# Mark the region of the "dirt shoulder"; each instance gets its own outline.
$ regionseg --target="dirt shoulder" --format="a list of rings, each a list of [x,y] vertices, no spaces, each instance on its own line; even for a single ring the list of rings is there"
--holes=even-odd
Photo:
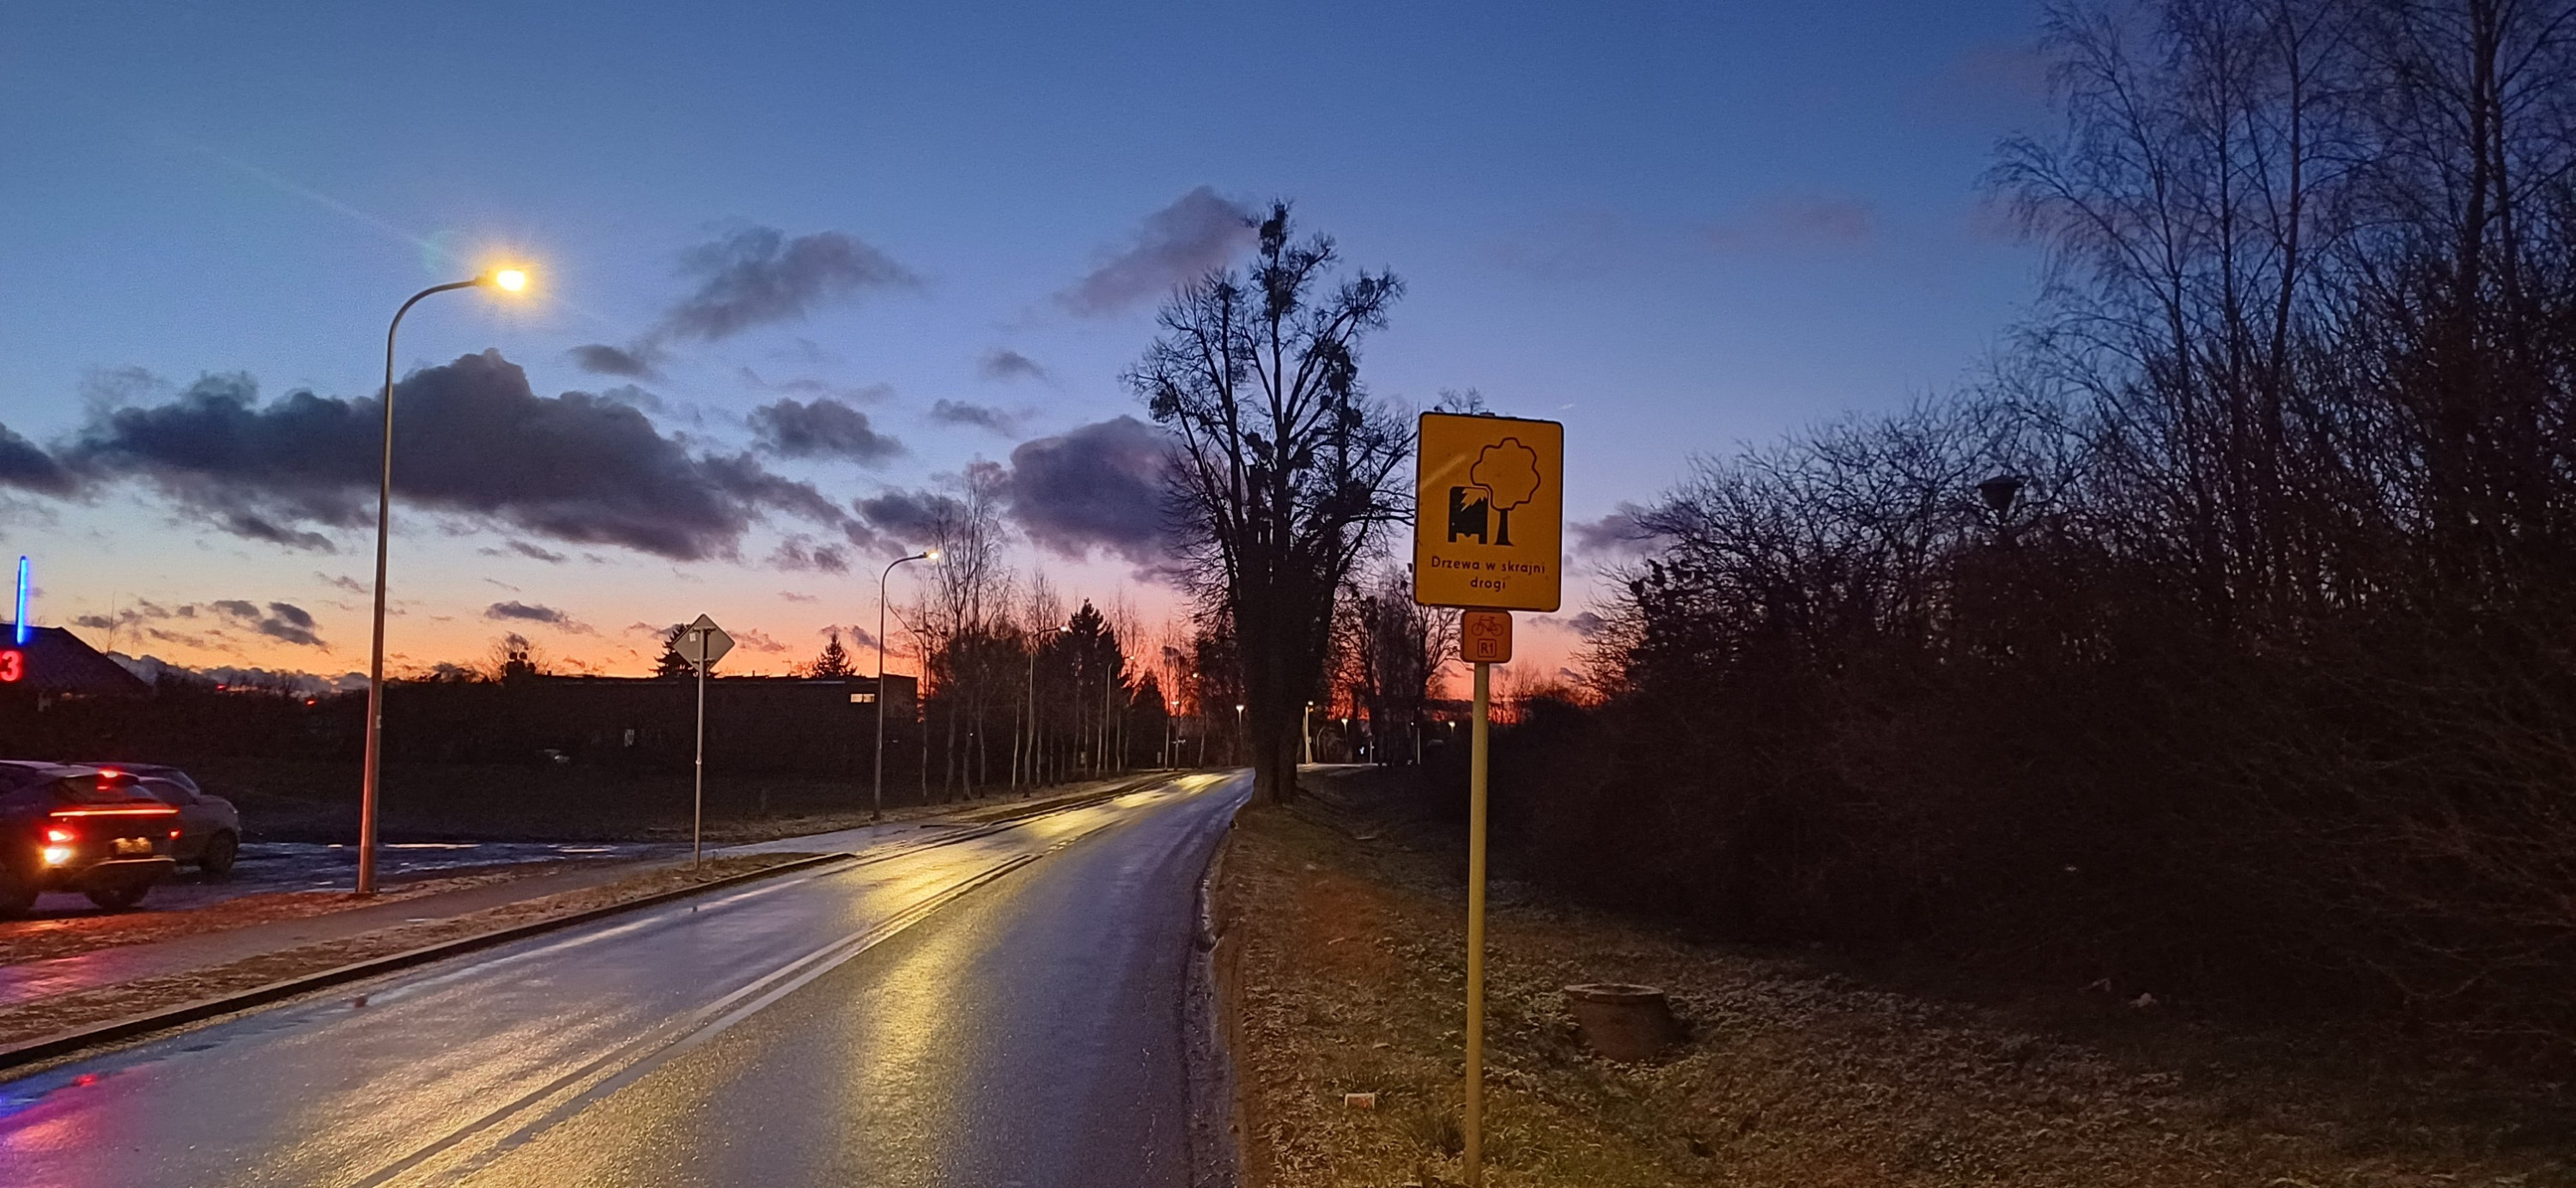
[[[0,1011],[0,1045],[16,1043],[242,991],[363,961],[515,926],[558,918],[799,861],[813,855],[765,853],[714,858],[695,870],[685,866],[646,869],[611,882],[510,903],[480,911],[375,930],[355,936],[265,953],[216,966],[47,997]]]
[[[2056,1027],[2021,1012],[1926,999],[1862,984],[1815,961],[1696,943],[1631,922],[1541,902],[1524,888],[1499,883],[1490,914],[1487,1180],[1492,1185],[2190,1185],[2337,1186],[2576,1185],[2576,1097],[2557,1084],[2500,1089],[2494,1079],[2277,1055],[2274,1045],[2232,1037],[2210,1024],[2105,1001],[2088,1026]],[[1462,864],[1414,834],[1310,800],[1294,809],[1248,808],[1239,818],[1216,897],[1236,965],[1230,971],[1247,1185],[1431,1185],[1457,1180],[1464,973]],[[1633,981],[1667,988],[1693,1037],[1659,1064],[1634,1066],[1596,1058],[1583,1049],[1560,992],[1567,983]],[[1347,1093],[1376,1093],[1374,1110],[1346,1106]]]

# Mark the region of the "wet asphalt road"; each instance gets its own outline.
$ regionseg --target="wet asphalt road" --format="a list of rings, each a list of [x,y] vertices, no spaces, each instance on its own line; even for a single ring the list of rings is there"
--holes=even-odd
[[[0,1180],[16,1188],[211,1183],[250,1185],[1188,1185],[1205,1180],[1208,1152],[1192,1152],[1188,983],[1204,864],[1248,786],[1242,777],[1199,776],[988,832],[974,831],[459,958],[0,1083]]]

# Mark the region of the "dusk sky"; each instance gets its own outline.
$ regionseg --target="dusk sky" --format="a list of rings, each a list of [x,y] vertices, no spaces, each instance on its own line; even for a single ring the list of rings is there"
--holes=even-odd
[[[393,571],[395,668],[477,659],[507,630],[579,668],[640,673],[656,649],[648,628],[710,612],[745,641],[730,671],[780,671],[815,652],[828,625],[874,624],[877,568],[911,547],[906,508],[977,459],[1010,467],[1015,564],[1077,599],[1127,597],[1150,623],[1171,612],[1140,501],[1145,412],[1116,378],[1149,344],[1157,300],[1191,274],[1244,256],[1240,211],[1282,197],[1358,265],[1393,268],[1409,291],[1363,358],[1367,384],[1409,410],[1471,387],[1497,412],[1566,422],[1569,520],[1596,520],[1683,477],[1692,458],[1963,382],[2036,295],[2039,259],[1982,206],[1978,181],[1998,137],[2045,120],[2032,2],[1938,4],[1352,4],[1302,9],[1201,5],[11,5],[0,23],[0,547],[36,558],[35,618],[179,662],[339,673],[365,668],[374,455],[341,448],[379,384],[386,319],[413,290],[519,260],[539,278],[527,301],[470,290],[429,298],[406,320],[397,360],[444,422],[401,436]],[[1524,651],[1561,659],[1573,635],[1541,624]]]

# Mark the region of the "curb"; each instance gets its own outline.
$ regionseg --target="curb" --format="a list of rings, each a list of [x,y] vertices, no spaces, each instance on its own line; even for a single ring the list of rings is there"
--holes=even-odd
[[[825,854],[544,920],[534,921],[277,981],[250,989],[0,1047],[0,1071],[17,1068],[92,1047],[289,998],[329,986],[357,980],[733,886],[853,859],[851,854]]]
[[[1087,806],[1173,780],[1185,772],[1173,771],[1127,781],[1107,789],[1065,797],[981,810],[946,819],[977,826],[1006,824],[1049,813]]]

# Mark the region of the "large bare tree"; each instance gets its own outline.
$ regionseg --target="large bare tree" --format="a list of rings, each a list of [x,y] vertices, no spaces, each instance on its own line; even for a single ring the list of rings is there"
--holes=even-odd
[[[1295,747],[1303,704],[1319,694],[1326,666],[1337,591],[1371,538],[1408,509],[1389,480],[1410,449],[1410,430],[1389,408],[1370,398],[1360,379],[1360,342],[1383,325],[1402,283],[1383,270],[1336,277],[1339,258],[1329,237],[1292,238],[1289,206],[1282,202],[1259,223],[1256,255],[1245,271],[1215,270],[1177,292],[1160,311],[1161,334],[1126,380],[1177,440],[1168,482],[1180,548],[1204,613],[1231,624],[1239,647],[1257,796],[1276,803],[1294,796]]]

